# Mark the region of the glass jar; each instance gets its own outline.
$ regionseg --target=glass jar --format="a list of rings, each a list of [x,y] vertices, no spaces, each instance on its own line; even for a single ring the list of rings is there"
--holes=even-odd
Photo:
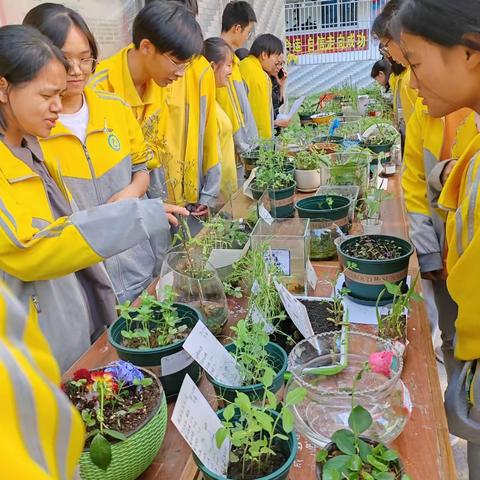
[[[299,386],[306,388],[308,393],[304,401],[293,408],[297,431],[321,448],[329,443],[332,435],[337,429],[348,428],[348,417],[352,407],[352,387],[355,377],[369,359],[370,354],[377,352],[390,351],[394,353],[390,378],[384,375],[370,371],[365,372],[355,388],[354,403],[361,405],[369,411],[373,420],[372,425],[362,436],[387,444],[395,439],[403,430],[411,412],[411,404],[409,392],[400,378],[403,366],[403,358],[398,353],[391,342],[366,333],[356,332],[348,332],[348,344],[346,348],[342,345],[342,338],[339,332],[328,332],[310,338],[297,344],[289,355],[289,370],[293,374],[287,386],[287,392]],[[334,366],[331,370],[340,372],[332,375],[310,373],[311,368]]]
[[[164,259],[157,288],[157,297],[162,300],[165,286],[171,286],[176,295],[175,302],[188,304],[198,309],[202,315],[202,320],[214,335],[220,335],[228,317],[227,302],[224,287],[215,269],[209,262],[202,260],[201,255],[192,251],[188,253],[184,250],[174,250],[167,253]]]

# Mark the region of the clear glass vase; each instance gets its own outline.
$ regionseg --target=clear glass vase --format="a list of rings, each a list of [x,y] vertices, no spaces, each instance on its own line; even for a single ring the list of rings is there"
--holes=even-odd
[[[224,287],[214,267],[193,251],[188,252],[174,249],[165,256],[157,289],[157,295],[159,299],[163,298],[165,286],[171,286],[176,295],[175,302],[189,305],[196,308],[200,311],[203,321],[214,335],[220,335],[228,317],[227,302]]]
[[[403,430],[411,412],[411,404],[409,392],[400,378],[403,366],[402,356],[398,354],[391,342],[366,333],[352,332],[348,333],[348,345],[345,350],[341,345],[341,338],[339,332],[328,332],[298,343],[289,355],[289,370],[293,374],[287,386],[287,392],[299,386],[306,388],[308,393],[304,401],[292,409],[295,417],[297,431],[321,448],[329,443],[333,432],[343,428],[348,428],[348,417],[352,407],[352,387],[355,377],[369,359],[370,354],[375,352],[392,351],[394,355],[392,371],[390,377],[370,371],[365,372],[355,388],[354,403],[361,405],[369,411],[373,419],[372,425],[363,435],[371,439],[388,444],[396,438]],[[332,375],[310,373],[312,368],[332,366],[345,365],[342,371]]]

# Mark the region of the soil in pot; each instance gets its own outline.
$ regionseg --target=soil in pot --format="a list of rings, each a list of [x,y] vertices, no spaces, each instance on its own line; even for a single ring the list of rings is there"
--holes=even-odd
[[[390,260],[402,257],[404,253],[402,246],[397,244],[394,240],[375,236],[363,236],[358,238],[355,242],[351,242],[342,249],[344,253],[352,257],[365,260]]]
[[[384,328],[382,332],[378,331],[378,336],[382,338],[394,341],[397,341],[405,344],[407,337],[407,318],[404,314],[401,318],[401,323],[395,329],[394,327],[388,328]],[[382,315],[383,322],[388,316]]]

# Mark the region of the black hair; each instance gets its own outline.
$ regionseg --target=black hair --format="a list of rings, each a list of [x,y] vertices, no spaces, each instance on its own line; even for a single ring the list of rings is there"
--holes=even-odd
[[[385,90],[387,93],[390,89],[389,80],[391,72],[391,66],[390,62],[386,59],[381,59],[376,62],[372,67],[371,74],[371,78],[374,79],[382,72],[385,74],[386,80]]]
[[[197,17],[199,13],[198,1],[196,0],[175,0],[183,4],[192,12],[195,17]],[[161,0],[146,0],[144,4],[148,4],[154,1],[163,1]]]
[[[271,34],[262,34],[256,38],[252,45],[250,49],[250,54],[258,58],[262,53],[266,53],[269,56],[273,54],[280,54],[284,52],[284,47],[282,41],[277,37]]]
[[[175,1],[153,1],[144,7],[136,16],[133,23],[133,30],[132,34],[134,46],[138,49],[142,40],[147,39],[153,44],[159,53],[172,53],[178,60],[185,61],[196,55],[201,54],[203,49],[203,38],[201,29],[192,12],[184,5]]]
[[[462,45],[480,51],[480,8],[477,0],[405,0],[395,20],[395,27],[400,27],[411,34],[420,36],[434,43],[447,47]]]
[[[245,58],[250,55],[250,53],[249,49],[245,48],[237,48],[239,49],[235,50],[235,55],[240,59],[238,60],[242,60]]]
[[[391,57],[387,57],[386,60],[390,63],[391,67],[391,73],[392,73],[398,76],[406,70],[406,67],[401,64],[394,61]]]
[[[5,78],[10,86],[17,86],[34,79],[43,68],[53,59],[58,60],[68,71],[68,63],[65,59],[61,51],[46,37],[36,29],[32,27],[20,25],[8,25],[0,28],[0,78]],[[7,127],[7,122],[0,107],[0,129],[5,131]]]
[[[400,8],[404,2],[404,0],[390,0],[384,7],[380,14],[376,17],[373,23],[372,28],[372,32],[376,37],[381,38],[394,39],[391,31],[391,23],[393,19],[398,12]]]
[[[222,15],[222,32],[227,32],[236,25],[240,25],[244,29],[252,22],[257,22],[257,17],[251,5],[246,1],[241,0],[237,1],[230,1],[225,8]]]
[[[90,47],[92,57],[98,60],[98,47],[94,36],[85,21],[79,13],[63,5],[46,2],[36,6],[29,11],[23,20],[23,25],[28,25],[37,28],[40,32],[46,36],[59,48],[63,48],[65,41],[70,30],[74,26],[78,27],[86,37]]]
[[[208,61],[213,63],[220,64],[224,63],[227,59],[229,53],[233,53],[232,50],[226,41],[219,37],[212,37],[204,41],[204,49],[203,54]]]

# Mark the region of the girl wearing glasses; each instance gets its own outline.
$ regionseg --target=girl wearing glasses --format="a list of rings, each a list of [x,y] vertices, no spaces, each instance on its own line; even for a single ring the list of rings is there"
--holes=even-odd
[[[82,17],[76,12],[60,4],[46,3],[33,8],[25,17],[24,24],[34,26],[49,38],[63,53],[68,63],[67,88],[62,101],[63,107],[59,120],[47,138],[41,140],[42,149],[46,155],[59,160],[63,178],[78,208],[85,210],[103,204],[144,197],[149,184],[149,175],[146,165],[147,151],[141,129],[129,107],[114,94],[94,91],[87,84],[97,62],[98,50],[94,37]],[[151,283],[159,268],[163,253],[169,247],[165,235],[153,237],[120,254],[105,260],[105,266],[112,282],[116,296],[120,302],[134,299]]]

